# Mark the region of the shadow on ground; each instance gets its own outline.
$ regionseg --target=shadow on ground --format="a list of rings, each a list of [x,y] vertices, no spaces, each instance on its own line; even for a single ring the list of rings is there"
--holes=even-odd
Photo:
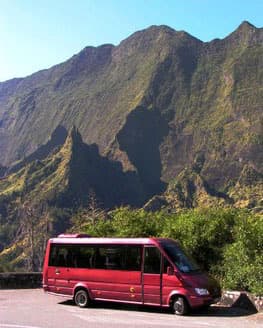
[[[207,309],[198,309],[193,311],[190,315],[191,316],[205,316],[224,317],[238,317],[252,315],[258,312],[254,309],[244,309],[236,307],[214,306],[212,306]]]
[[[252,309],[244,309],[235,307],[215,306],[210,306],[209,308],[203,309],[198,309],[192,310],[188,316],[195,317],[237,317],[248,316],[257,313],[257,311]],[[100,309],[117,310],[130,311],[134,311],[152,313],[164,313],[168,314],[173,315],[169,308],[163,308],[148,306],[128,304],[113,303],[109,302],[104,302],[98,301],[91,304],[89,308]],[[65,306],[76,306],[72,300],[68,300],[58,303]]]

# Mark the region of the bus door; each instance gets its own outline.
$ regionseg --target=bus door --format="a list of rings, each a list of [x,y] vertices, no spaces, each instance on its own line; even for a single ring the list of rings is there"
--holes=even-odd
[[[72,288],[70,288],[70,282],[69,278],[68,278],[70,274],[68,264],[68,247],[61,245],[52,245],[51,250],[51,255],[49,260],[48,275],[47,273],[48,278],[48,282],[49,288],[51,292],[59,293],[67,295],[70,295],[72,291]]]
[[[108,245],[99,245],[97,249],[104,259],[103,262],[103,266],[97,265],[95,260],[94,268],[96,269],[95,274],[96,276],[92,278],[93,281],[91,291],[93,295],[94,299],[108,299],[142,303],[141,270],[142,249],[140,245],[118,245],[110,244]]]
[[[162,290],[161,261],[161,256],[160,252],[158,248],[154,246],[144,246],[144,264],[142,276],[143,300],[143,304],[150,304],[161,305],[162,294]]]

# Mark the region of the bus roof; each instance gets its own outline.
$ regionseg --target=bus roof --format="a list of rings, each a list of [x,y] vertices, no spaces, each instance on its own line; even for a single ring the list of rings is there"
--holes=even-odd
[[[75,237],[71,238],[58,237],[56,238],[49,239],[50,243],[63,244],[119,244],[128,245],[126,244],[133,245],[151,245],[155,244],[160,240],[165,240],[162,238],[98,238],[100,237],[77,238]]]

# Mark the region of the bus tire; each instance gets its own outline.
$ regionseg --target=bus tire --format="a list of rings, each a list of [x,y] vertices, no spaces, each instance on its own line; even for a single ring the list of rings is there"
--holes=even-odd
[[[78,289],[75,294],[74,296],[74,300],[75,304],[82,308],[88,307],[88,306],[90,302],[89,296],[87,290],[83,289]]]
[[[179,315],[186,315],[189,311],[189,306],[185,298],[181,296],[177,296],[173,299],[172,306],[172,307],[174,314]]]

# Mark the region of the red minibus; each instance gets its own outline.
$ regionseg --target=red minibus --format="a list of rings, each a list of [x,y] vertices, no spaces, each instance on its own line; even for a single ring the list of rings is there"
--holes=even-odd
[[[62,235],[57,238],[50,239],[47,246],[43,270],[43,287],[45,292],[61,295],[72,298],[79,307],[87,307],[92,300],[100,300],[168,307],[172,308],[175,314],[182,315],[187,313],[190,309],[209,305],[220,297],[220,289],[216,282],[200,271],[199,267],[185,254],[177,242],[171,239],[161,238],[94,238],[77,234],[75,235]]]

